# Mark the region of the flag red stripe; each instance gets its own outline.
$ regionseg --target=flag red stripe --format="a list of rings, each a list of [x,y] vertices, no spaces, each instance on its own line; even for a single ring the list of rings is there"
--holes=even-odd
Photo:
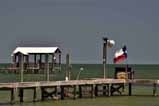
[[[126,58],[125,54],[123,54],[119,56],[114,58],[114,63],[116,63],[125,59]]]

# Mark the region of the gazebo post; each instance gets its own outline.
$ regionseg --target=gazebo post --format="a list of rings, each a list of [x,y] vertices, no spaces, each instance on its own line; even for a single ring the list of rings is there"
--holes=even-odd
[[[34,54],[34,64],[36,64],[36,54]]]
[[[35,54],[34,55],[34,64],[36,67],[37,59],[36,57],[38,56]]]
[[[37,65],[37,54],[34,54],[34,62],[33,69],[33,73],[36,73],[35,67],[36,69]]]
[[[14,68],[16,68],[16,55],[15,53],[12,57],[13,67]],[[12,70],[16,73],[17,70]]]
[[[26,67],[30,66],[29,65],[29,55],[26,55]]]
[[[45,63],[46,75],[46,80],[49,81],[49,54],[45,54]]]
[[[40,55],[39,64],[40,71],[41,69],[42,65],[41,67],[42,63],[41,65],[42,61],[42,54],[38,54]]]
[[[61,71],[61,53],[59,53],[59,71]]]
[[[42,54],[40,54],[40,59],[39,61],[41,64],[42,60]]]
[[[12,57],[12,61],[14,65],[16,62],[16,56],[15,53]]]
[[[54,71],[54,66],[55,62],[54,57],[55,56],[53,52],[52,57],[52,71]]]

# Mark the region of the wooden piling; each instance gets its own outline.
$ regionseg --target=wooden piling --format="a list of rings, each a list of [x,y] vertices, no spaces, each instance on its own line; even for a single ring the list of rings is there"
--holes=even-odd
[[[57,86],[54,87],[55,96],[59,95],[58,94]]]
[[[106,85],[103,85],[103,95],[104,97],[107,93],[107,89]]]
[[[153,85],[153,96],[157,96],[157,84],[155,82]]]
[[[11,91],[11,99],[10,97],[11,101],[12,105],[15,101],[15,88],[12,88]]]
[[[36,87],[34,88],[33,89],[33,93],[34,91],[33,96],[33,102],[36,102],[37,96],[37,91]]]
[[[132,83],[129,83],[128,86],[129,91],[128,92],[130,97],[132,94]]]
[[[108,96],[111,96],[111,84],[106,85],[108,86]]]
[[[19,94],[20,102],[23,102],[23,95],[24,91],[23,93],[23,88],[19,88]]]
[[[94,94],[95,90],[95,85],[93,83],[91,86],[91,98],[94,98],[95,96],[95,92]]]
[[[45,95],[44,97],[45,90],[44,92],[45,88],[43,87],[41,87],[41,101],[44,101],[45,99]]]
[[[83,86],[79,85],[79,98],[82,98],[82,87]]]
[[[61,100],[64,100],[64,86],[59,87],[61,88]]]
[[[73,91],[74,95],[74,99],[76,99],[76,85],[74,85],[73,87],[74,89],[74,93]]]
[[[96,96],[98,96],[98,85],[96,83],[95,87],[95,91],[94,89],[95,95]]]

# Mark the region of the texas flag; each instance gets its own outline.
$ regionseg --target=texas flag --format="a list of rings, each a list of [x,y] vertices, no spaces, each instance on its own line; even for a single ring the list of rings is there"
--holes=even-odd
[[[115,52],[114,61],[114,63],[117,63],[127,58],[127,50],[126,46],[123,46],[123,48]]]

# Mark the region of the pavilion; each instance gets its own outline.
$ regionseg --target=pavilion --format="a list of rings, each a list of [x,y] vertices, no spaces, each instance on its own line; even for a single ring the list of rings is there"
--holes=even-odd
[[[49,77],[50,71],[54,71],[55,69],[55,65],[58,66],[58,69],[61,69],[61,49],[60,51],[59,47],[18,47],[13,51],[12,55],[12,59],[13,63],[16,67],[18,70],[20,74],[21,83],[22,81],[23,83],[23,78],[24,70],[26,70],[26,71],[31,69],[34,70],[43,70],[46,75],[46,80],[49,81]]]

